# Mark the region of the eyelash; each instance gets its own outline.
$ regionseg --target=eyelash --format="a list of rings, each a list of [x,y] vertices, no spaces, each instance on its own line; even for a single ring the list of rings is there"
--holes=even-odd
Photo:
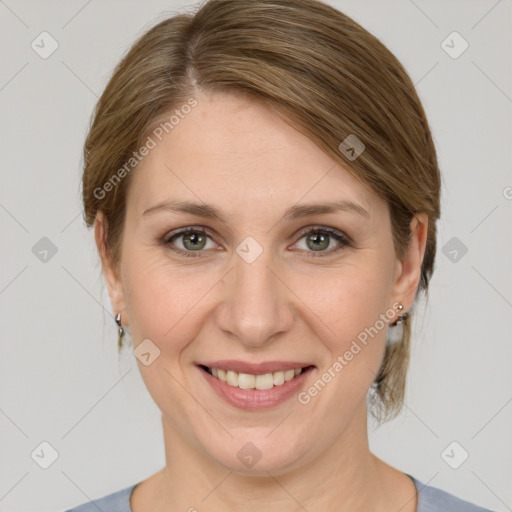
[[[331,228],[323,226],[316,226],[318,227],[306,228],[300,232],[298,240],[300,240],[311,233],[328,235],[340,243],[338,247],[327,251],[320,251],[316,253],[313,251],[305,251],[311,253],[308,257],[316,258],[336,253],[344,248],[353,246],[349,238],[340,232]],[[191,233],[197,233],[210,238],[212,238],[203,227],[187,227],[164,237],[161,241],[162,245],[166,246],[175,253],[188,257],[196,258],[201,256],[202,251],[184,251],[173,246],[171,242],[178,237]],[[199,254],[192,254],[195,252]]]

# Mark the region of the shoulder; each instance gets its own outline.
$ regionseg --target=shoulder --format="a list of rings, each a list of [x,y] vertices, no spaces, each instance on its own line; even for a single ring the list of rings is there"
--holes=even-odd
[[[84,503],[66,511],[67,512],[98,512],[98,510],[104,510],[110,512],[131,512],[130,501],[130,497],[133,490],[138,484],[135,484],[98,499]]]
[[[411,477],[415,484],[418,494],[418,501],[417,512],[444,512],[448,510],[451,512],[493,512],[488,509],[480,507],[457,497],[440,489],[425,485]]]

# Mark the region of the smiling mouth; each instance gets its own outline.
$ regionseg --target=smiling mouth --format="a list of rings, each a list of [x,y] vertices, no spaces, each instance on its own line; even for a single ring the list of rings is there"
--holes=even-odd
[[[280,386],[287,382],[291,381],[302,373],[308,371],[311,367],[297,368],[280,371],[276,371],[257,375],[237,372],[233,370],[227,370],[209,367],[201,365],[200,367],[215,378],[223,382],[232,387],[246,390],[250,389],[261,390],[267,390],[277,386]]]

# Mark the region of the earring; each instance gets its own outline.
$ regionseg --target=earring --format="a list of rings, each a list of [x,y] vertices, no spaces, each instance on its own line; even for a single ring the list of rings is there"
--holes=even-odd
[[[125,331],[122,325],[121,320],[121,313],[118,313],[115,318],[115,321],[118,326],[118,331],[119,339],[121,342],[121,340],[125,333]]]
[[[399,314],[396,320],[391,324],[389,324],[393,327],[402,324],[406,321],[409,316],[409,313],[407,312]],[[400,311],[405,307],[401,304],[398,305],[398,310]]]

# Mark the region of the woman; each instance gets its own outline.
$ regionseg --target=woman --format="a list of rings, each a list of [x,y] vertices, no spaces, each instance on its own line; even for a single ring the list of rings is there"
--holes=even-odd
[[[128,512],[183,510],[434,511],[478,511],[485,510],[420,482],[381,461],[368,450],[367,410],[383,420],[398,414],[403,400],[412,308],[419,293],[426,292],[433,269],[439,213],[440,176],[429,126],[413,85],[400,63],[378,40],[345,15],[315,0],[214,0],[205,3],[195,15],[180,15],[163,21],[140,38],[119,65],[99,101],[85,146],[83,194],[86,221],[93,229],[119,331],[119,345],[128,329],[143,380],[162,413],[167,465],[146,480],[72,511],[113,510]]]

